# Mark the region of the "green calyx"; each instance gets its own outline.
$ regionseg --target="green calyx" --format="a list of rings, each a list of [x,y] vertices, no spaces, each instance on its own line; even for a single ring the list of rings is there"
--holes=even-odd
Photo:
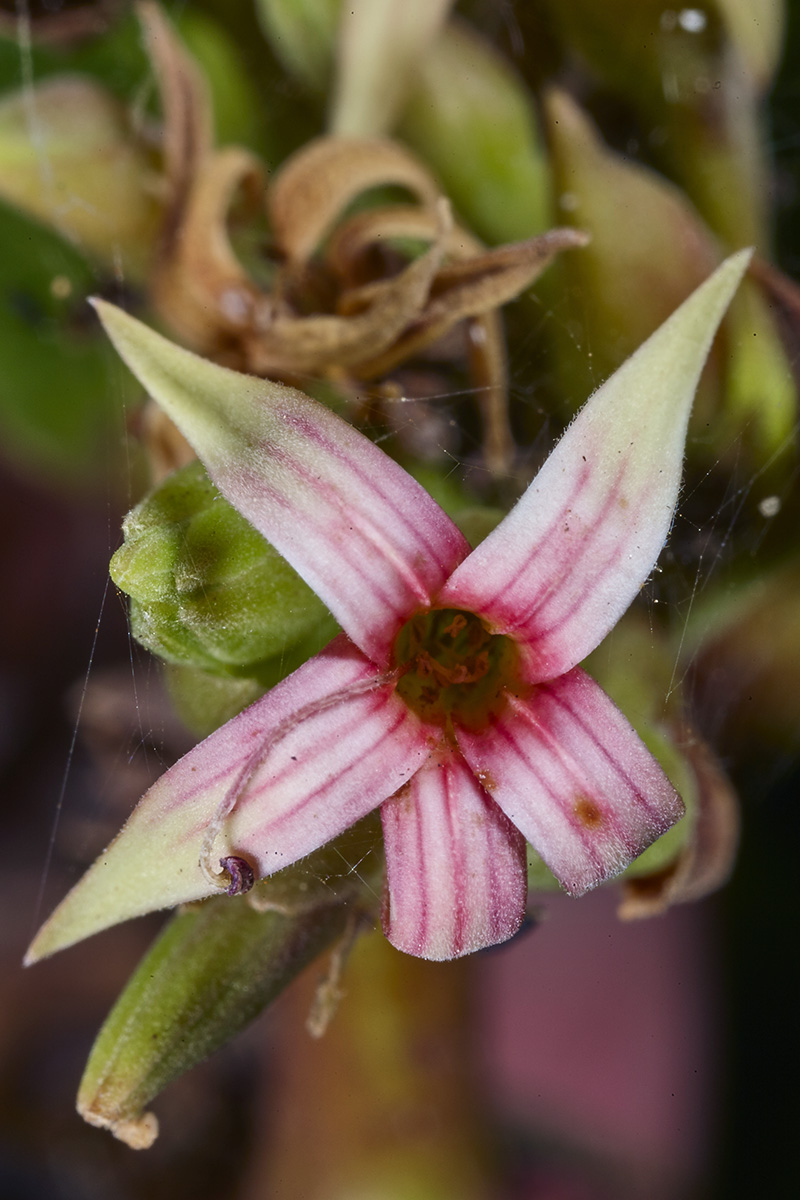
[[[274,659],[289,655],[306,640],[313,640],[309,653],[318,650],[337,628],[321,601],[285,561],[217,491],[198,462],[174,473],[129,514],[124,523],[125,542],[110,560],[111,579],[131,598],[130,613],[132,631],[137,640],[169,663],[201,668],[214,674],[260,677]]]
[[[453,609],[436,609],[415,615],[402,628],[395,643],[394,658],[402,673],[397,686],[398,693],[410,708],[425,721],[445,727],[459,726],[475,731],[483,728],[504,708],[509,690],[518,691],[518,652],[512,638],[491,634],[479,617],[472,613]]]

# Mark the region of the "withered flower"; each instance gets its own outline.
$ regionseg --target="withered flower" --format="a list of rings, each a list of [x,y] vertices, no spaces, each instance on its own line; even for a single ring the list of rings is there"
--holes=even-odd
[[[157,7],[147,2],[139,8],[162,98],[164,117],[164,165],[168,194],[162,242],[153,280],[154,305],[171,330],[194,350],[237,369],[297,383],[311,374],[353,384],[382,380],[398,366],[439,343],[459,325],[467,331],[459,352],[482,399],[485,459],[491,471],[500,474],[509,470],[513,448],[506,410],[506,367],[502,328],[497,309],[529,287],[560,250],[584,245],[587,239],[579,230],[557,229],[528,240],[488,251],[453,219],[435,178],[405,148],[389,140],[321,136],[286,161],[267,186],[264,170],[253,154],[239,147],[214,148],[208,95],[203,78]],[[232,248],[228,224],[237,201],[253,216],[266,204],[276,265],[268,291],[245,267]],[[403,189],[413,199],[352,213],[353,203],[376,188]]]

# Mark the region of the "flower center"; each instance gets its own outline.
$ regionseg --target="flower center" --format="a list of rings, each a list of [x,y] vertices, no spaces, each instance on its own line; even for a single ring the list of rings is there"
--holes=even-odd
[[[506,704],[507,690],[519,691],[518,652],[513,640],[505,636],[491,634],[479,617],[470,612],[452,609],[437,609],[415,615],[404,625],[397,637],[394,649],[394,663],[403,672],[397,684],[397,691],[409,707],[425,721],[442,726],[457,725],[475,731],[485,728]]]

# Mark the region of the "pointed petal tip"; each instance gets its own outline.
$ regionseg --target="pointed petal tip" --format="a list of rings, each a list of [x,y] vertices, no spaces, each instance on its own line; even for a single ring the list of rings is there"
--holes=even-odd
[[[719,282],[720,290],[728,294],[728,299],[732,296],[749,267],[755,252],[755,246],[741,248],[726,258],[709,277],[706,284],[715,279]]]
[[[568,226],[560,226],[548,231],[544,236],[556,247],[562,249],[581,248],[587,246],[592,240],[592,235],[588,231]]]
[[[87,301],[95,311],[105,332],[117,351],[126,363],[133,369],[125,353],[124,342],[127,333],[128,338],[134,333],[138,323],[136,319],[117,305],[98,296],[88,296]]]
[[[456,569],[437,598],[440,604],[478,612],[500,632],[512,634],[530,647],[538,679],[555,678],[583,660],[617,622],[647,579],[667,538],[678,497],[688,420],[697,386],[717,329],[751,260],[753,249],[745,248],[727,258],[589,399],[517,504],[482,544]]]
[[[75,943],[80,937],[71,937],[62,927],[58,918],[61,905],[59,905],[41,927],[28,948],[22,961],[22,965],[26,968],[34,965]]]

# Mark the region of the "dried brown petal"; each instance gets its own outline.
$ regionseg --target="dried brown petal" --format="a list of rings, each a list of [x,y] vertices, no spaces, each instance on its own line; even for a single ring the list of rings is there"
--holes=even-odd
[[[498,311],[491,311],[470,319],[468,325],[468,357],[472,381],[477,390],[477,397],[481,415],[483,434],[483,458],[489,472],[496,478],[508,478],[512,469],[515,451],[508,413],[508,392],[507,359],[502,321]]]
[[[165,248],[153,282],[154,301],[158,310],[176,333],[190,346],[200,352],[214,353],[224,348],[226,342],[236,342],[251,329],[256,306],[263,295],[250,279],[231,248],[227,230],[228,213],[237,192],[241,192],[252,209],[260,212],[264,190],[264,173],[258,161],[250,152],[238,147],[229,147],[207,156],[197,173],[185,202],[181,222],[169,247]]]
[[[163,234],[168,243],[181,223],[183,209],[200,165],[213,146],[213,122],[211,104],[205,78],[195,61],[188,53],[159,6],[150,0],[140,0],[137,11],[142,27],[147,51],[157,79],[164,118],[163,145],[164,167],[169,190],[168,213]]]
[[[366,263],[371,252],[392,239],[414,239],[429,241],[437,235],[437,219],[435,210],[417,205],[391,205],[357,213],[342,223],[332,234],[325,253],[325,265],[341,282],[344,288],[353,288],[362,285]],[[447,257],[457,259],[480,254],[483,248],[482,243],[459,225],[454,224],[445,241],[445,253]],[[362,306],[354,296],[348,297],[345,291],[339,305],[339,311],[344,313]]]
[[[589,238],[578,230],[556,229],[531,240],[482,252],[476,238],[456,226],[447,241],[447,252],[454,261],[440,269],[432,285],[430,300],[416,322],[380,358],[357,365],[357,374],[364,379],[376,379],[445,336],[459,322],[469,318],[468,354],[472,376],[478,390],[484,430],[484,457],[490,473],[501,478],[510,472],[514,450],[508,416],[505,348],[498,308],[531,284],[560,250],[585,245]],[[393,237],[431,237],[431,211],[411,206],[398,206],[358,214],[345,223],[332,239],[325,259],[341,278],[355,278],[372,245]],[[340,301],[340,312],[354,312],[374,293],[375,283],[346,291]]]
[[[706,743],[689,735],[684,752],[694,775],[697,791],[696,805],[691,831],[674,862],[658,873],[625,880],[618,916],[624,920],[644,918],[661,914],[674,904],[696,901],[720,888],[729,878],[735,859],[739,836],[739,812],[736,794],[716,757]]]
[[[438,273],[433,286],[429,312],[433,317],[440,312],[451,316],[457,312],[461,318],[492,310],[508,302],[533,283],[561,250],[586,246],[590,240],[587,234],[577,229],[557,228],[527,240],[498,247],[477,256],[447,265]]]
[[[585,245],[589,238],[579,230],[557,229],[528,240],[500,247],[446,266],[437,273],[428,303],[416,323],[385,354],[360,366],[359,373],[362,378],[374,378],[385,373],[404,360],[440,339],[461,320],[495,310],[515,297],[536,279],[561,250]]]
[[[432,282],[440,266],[451,224],[447,202],[441,199],[437,207],[439,217],[439,233],[431,248],[396,276],[373,285],[364,311],[352,316],[324,315],[301,317],[273,314],[272,306],[264,303],[256,319],[265,325],[248,345],[249,368],[259,374],[303,372],[319,372],[328,367],[348,367],[356,369],[359,363],[380,354],[395,342],[406,327],[417,319],[424,308]]]
[[[78,7],[73,7],[62,12],[44,13],[38,16],[25,10],[29,7],[17,4],[17,14],[0,12],[0,36],[22,44],[29,39],[35,44],[63,48],[70,47],[86,39],[98,36],[108,31],[112,22],[119,13],[120,0],[94,0]]]
[[[434,205],[441,191],[427,170],[411,155],[398,145],[387,140],[324,137],[309,143],[288,160],[272,180],[268,198],[268,212],[276,242],[291,263],[305,263],[351,202],[364,191],[380,185],[399,185],[411,191],[423,204]]]
[[[468,358],[473,383],[477,390],[483,428],[483,455],[488,470],[496,477],[508,477],[513,460],[514,446],[508,415],[506,358],[502,322],[498,312],[490,311],[470,320],[467,336]],[[325,260],[342,281],[356,282],[360,268],[376,244],[391,238],[430,238],[433,233],[433,215],[429,209],[409,205],[388,207],[356,214],[341,226],[332,237]],[[447,239],[446,254],[454,259],[474,257],[481,255],[482,245],[473,235],[456,224]],[[345,311],[356,303],[358,293],[355,289],[342,297],[340,308]]]

